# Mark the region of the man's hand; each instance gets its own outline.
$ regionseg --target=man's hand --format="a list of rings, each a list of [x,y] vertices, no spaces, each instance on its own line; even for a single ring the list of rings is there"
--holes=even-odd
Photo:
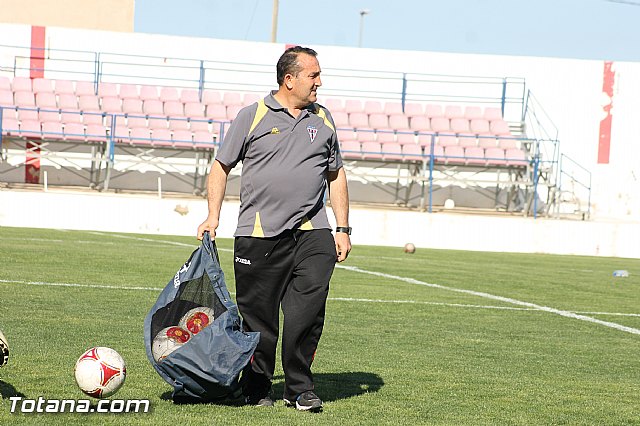
[[[349,235],[343,232],[337,232],[335,235],[335,241],[337,256],[337,262],[343,262],[347,258],[352,248]]]
[[[212,240],[214,240],[216,235],[215,231],[219,224],[218,219],[208,218],[198,227],[197,236],[197,240],[202,240],[205,231],[209,231]]]

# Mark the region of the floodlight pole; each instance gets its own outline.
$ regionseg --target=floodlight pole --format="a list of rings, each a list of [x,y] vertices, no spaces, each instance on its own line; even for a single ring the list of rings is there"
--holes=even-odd
[[[371,10],[367,9],[363,9],[359,11],[360,15],[360,21],[359,36],[358,47],[362,47],[363,34],[364,24],[364,19],[365,15],[369,14]]]
[[[273,43],[275,43],[277,38],[278,15],[279,1],[279,0],[273,0],[272,22],[271,41]]]

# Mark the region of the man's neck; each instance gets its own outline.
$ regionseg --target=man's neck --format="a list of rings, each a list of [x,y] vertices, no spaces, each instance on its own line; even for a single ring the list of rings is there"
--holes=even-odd
[[[282,106],[286,108],[291,115],[295,118],[297,118],[301,112],[306,106],[302,106],[296,105],[294,100],[286,93],[282,90],[278,90],[274,95],[274,97]]]

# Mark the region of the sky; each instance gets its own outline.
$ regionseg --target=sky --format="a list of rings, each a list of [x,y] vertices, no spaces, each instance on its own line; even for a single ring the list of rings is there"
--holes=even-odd
[[[327,0],[321,1],[279,0],[276,42],[314,46],[324,45],[463,53],[536,56],[640,62],[640,0],[363,0]],[[135,17],[134,28],[136,32],[267,42],[271,41],[274,0],[135,0]]]

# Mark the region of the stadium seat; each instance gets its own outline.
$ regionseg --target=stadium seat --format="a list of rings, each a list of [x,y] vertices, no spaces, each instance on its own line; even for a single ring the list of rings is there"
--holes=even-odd
[[[200,98],[199,91],[194,89],[182,89],[180,93],[180,97],[179,100],[183,103],[185,104],[193,102],[196,103],[200,103]]]
[[[52,92],[41,92],[35,94],[35,98],[36,104],[39,108],[57,108],[57,102],[56,95]]]
[[[331,113],[335,117],[336,112],[342,112],[346,114],[344,105],[341,99],[335,98],[327,98],[324,103],[325,104],[321,104],[326,107]]]
[[[444,114],[443,109],[441,105],[433,104],[427,104],[425,108],[425,115],[429,118],[435,118],[444,117]]]
[[[436,143],[440,146],[445,147],[450,146],[454,146],[458,145],[458,139],[456,136],[452,135],[439,135],[437,138]]]
[[[184,104],[184,116],[192,118],[205,118],[205,110],[204,105],[198,102],[188,102]],[[225,113],[226,115],[226,110]]]
[[[41,123],[43,138],[50,139],[63,139],[64,136],[62,123],[59,121],[47,121]]]
[[[474,146],[470,147],[467,147],[465,150],[466,164],[473,165],[486,165],[486,160],[484,154],[485,149],[480,147]]]
[[[107,142],[107,136],[106,129],[103,125],[99,124],[87,124],[86,129],[86,140],[94,142]]]
[[[72,109],[62,110],[60,121],[64,124],[78,123],[82,124],[82,115],[80,110],[76,109],[74,110]]]
[[[123,99],[122,109],[125,114],[143,114],[143,101],[140,99],[126,98],[128,99]]]
[[[363,142],[361,145],[362,156],[364,160],[382,160],[383,158],[381,150],[381,145],[376,142],[367,141],[369,142]]]
[[[83,110],[82,113],[82,121],[86,126],[94,124],[101,125],[103,124],[103,115],[101,111],[91,110]]]
[[[15,135],[19,134],[19,123],[17,119],[4,114],[3,113],[2,122],[2,134],[9,135]]]
[[[226,115],[227,119],[231,121],[235,119],[241,109],[244,108],[242,105],[228,105],[226,109]]]
[[[63,131],[63,138],[66,140],[74,140],[81,141],[86,140],[85,130],[84,126],[80,123],[76,122],[71,122],[73,123],[68,123],[64,124]]]
[[[410,129],[414,130],[418,132],[427,132],[431,130],[431,127],[429,118],[425,116],[413,116],[410,121]]]
[[[389,127],[398,131],[405,131],[410,129],[408,117],[404,115],[390,115],[388,119],[389,121]]]
[[[186,117],[170,117],[169,120],[169,129],[176,131],[185,130],[189,130],[189,122]]]
[[[127,117],[126,122],[127,127],[131,129],[138,128],[148,128],[147,119],[142,116],[132,115]]]
[[[352,141],[356,141],[357,139],[355,133],[350,129],[337,129],[337,135],[339,143],[342,144],[342,142]]]
[[[141,85],[140,88],[140,96],[139,96],[142,101],[153,100],[159,100],[159,97],[158,90],[157,86],[143,85]]]
[[[222,104],[222,96],[219,92],[211,90],[205,90],[202,95],[202,103],[206,105],[215,104]]]
[[[120,84],[119,91],[119,97],[122,99],[139,99],[139,95],[138,88],[136,85],[132,84]]]
[[[483,117],[483,112],[481,107],[477,106],[466,106],[464,110],[464,114],[463,117],[470,121],[473,120],[478,119],[482,119]]]
[[[465,157],[464,148],[459,146],[448,146],[444,148],[444,159],[447,164],[454,163],[456,164],[461,163],[465,163]]]
[[[158,99],[148,99],[143,102],[143,113],[149,115],[164,115],[164,110],[163,103]]]
[[[100,111],[99,98],[95,95],[82,95],[78,97],[78,105],[80,110],[87,111]]]
[[[30,78],[26,77],[20,77],[18,76],[13,78],[12,84],[12,88],[13,92],[32,92],[32,82]]]
[[[487,160],[487,164],[492,165],[506,165],[505,156],[505,151],[500,148],[487,148],[485,151],[485,156]]]
[[[410,118],[410,119],[414,117],[421,116],[425,115],[424,109],[422,105],[417,103],[405,103],[404,115]]]
[[[458,145],[466,148],[467,147],[475,147],[477,146],[477,142],[476,135],[475,135],[471,133],[459,133],[458,136]]]
[[[345,159],[361,159],[362,157],[360,143],[356,141],[345,141],[340,143],[341,156]]]
[[[367,114],[363,112],[354,112],[349,114],[349,125],[354,128],[358,129],[359,128],[369,128],[369,123]]]
[[[116,83],[112,83],[102,82],[98,84],[98,96],[102,98],[107,97],[118,97],[118,87]]]
[[[54,92],[59,95],[67,95],[71,94],[76,95],[74,82],[67,80],[55,80],[54,88]]]
[[[75,94],[71,93],[63,93],[58,95],[58,107],[63,110],[65,109],[76,110],[79,108],[78,103],[78,98]]]
[[[404,145],[416,144],[416,134],[410,131],[398,131],[396,135],[396,140],[399,144]]]
[[[57,110],[50,110],[40,109],[38,112],[38,120],[42,122],[57,122],[61,123],[59,111]]]
[[[168,121],[166,117],[158,116],[150,116],[148,117],[148,121],[147,123],[149,128],[155,131],[155,130],[168,129]]]
[[[225,92],[223,95],[222,99],[222,103],[228,107],[229,106],[242,106],[242,98],[240,93],[234,92]]]
[[[342,111],[331,111],[331,114],[334,121],[335,127],[340,128],[349,127],[349,118],[347,113]]]
[[[14,102],[17,107],[24,107],[31,108],[36,106],[35,102],[35,98],[33,93],[29,91],[19,91],[14,93]]]
[[[174,87],[161,87],[160,90],[159,99],[164,103],[171,101],[179,101],[180,99],[180,94],[178,93],[178,89]]]
[[[147,128],[143,128],[140,127],[136,128],[130,128],[130,139],[132,144],[142,145],[147,144],[151,144],[151,131]]]
[[[193,133],[189,130],[186,129],[182,130],[174,130],[172,134],[172,138],[174,146],[179,147],[189,147],[193,146]]]
[[[225,105],[219,104],[208,104],[206,110],[206,117],[210,118],[214,120],[227,120],[227,109]]]
[[[376,140],[374,129],[368,128],[361,128],[356,130],[356,138],[359,142],[363,143],[364,142],[371,142]]]
[[[11,85],[11,81],[8,77],[2,76],[0,76],[0,90],[13,91]]]
[[[49,79],[45,78],[35,78],[32,82],[33,91],[35,94],[42,93],[54,93],[53,81]]]
[[[407,144],[402,146],[402,154],[405,160],[417,160],[421,159],[423,155],[421,146],[414,144]]]
[[[8,90],[0,89],[0,106],[14,108],[15,106],[14,99],[14,95],[12,91]]]
[[[243,106],[247,106],[257,102],[263,98],[264,97],[260,95],[255,93],[245,93],[242,98],[242,104]]]
[[[110,97],[102,97],[102,103],[101,110],[107,113],[114,114],[118,113],[122,113],[122,100],[118,97],[108,96]]]
[[[347,99],[345,102],[345,109],[344,109],[348,114],[355,113],[363,113],[364,111],[363,106],[361,101],[357,99]]]
[[[383,112],[389,116],[390,116],[390,120],[392,116],[401,116],[405,115],[400,102],[385,102]]]
[[[38,110],[34,108],[30,108],[26,107],[27,108],[18,108],[17,112],[17,116],[20,121],[28,120],[39,121],[39,119]]]
[[[396,140],[396,136],[393,130],[394,129],[376,129],[375,140],[378,142],[382,144],[391,143],[397,143]]]
[[[93,82],[83,81],[76,81],[75,88],[75,93],[78,97],[85,96],[95,96],[96,94],[95,90],[95,86]]]
[[[507,150],[507,149],[511,149],[518,148],[518,143],[519,141],[515,138],[503,137],[499,137],[498,140],[498,147]]]
[[[486,107],[484,110],[483,114],[483,118],[490,121],[503,119],[501,110],[500,108],[492,107]]]
[[[445,132],[450,132],[451,130],[450,126],[450,122],[448,118],[440,117],[433,117],[435,118],[431,118],[430,124],[431,128],[433,131],[438,133]]]
[[[444,153],[444,149],[442,146],[436,145],[433,146],[433,153],[432,150],[432,146],[429,144],[423,146],[424,151],[424,155],[429,157],[433,154],[434,158],[435,157],[434,161],[441,161],[443,158],[445,154]]]
[[[445,117],[449,119],[459,118],[463,118],[464,116],[463,111],[461,106],[457,105],[446,105],[444,109],[444,117]]]
[[[525,166],[529,164],[526,153],[522,150],[517,148],[512,148],[505,150],[505,158],[508,165],[513,166]]]
[[[389,123],[388,116],[383,113],[374,113],[369,115],[369,127],[376,129],[384,129],[389,128]]]
[[[152,140],[151,143],[155,146],[172,146],[173,144],[171,131],[166,128],[158,128],[152,129],[151,136]]]
[[[490,133],[489,121],[485,119],[479,118],[481,119],[475,118],[477,119],[471,119],[469,128],[471,132],[477,135],[486,135]]]
[[[507,135],[511,135],[511,132],[508,125],[506,121],[499,119],[501,120],[494,120],[490,122],[490,132],[495,135],[500,136]]]
[[[196,131],[193,135],[194,146],[203,147],[213,147],[215,142],[215,134],[207,131]]]
[[[431,145],[434,140],[435,136],[435,134],[431,133],[422,132],[417,134],[417,141],[418,145],[423,146]]]
[[[403,159],[402,150],[402,146],[395,142],[386,142],[381,144],[381,149],[384,161],[397,161]]]
[[[470,132],[469,124],[469,120],[465,118],[452,118],[450,121],[450,127],[453,132],[458,133],[466,133]]]
[[[189,124],[189,129],[193,132],[199,132],[204,131],[209,132],[210,126],[208,120],[204,119],[190,119]]]
[[[484,148],[491,148],[496,147],[497,143],[495,136],[487,135],[481,135],[479,136],[478,137],[478,146]]]
[[[20,135],[24,137],[31,138],[42,138],[41,128],[41,124],[39,120],[26,119],[20,121]]]
[[[364,102],[364,112],[370,115],[375,114],[383,114],[384,110],[381,102],[372,100],[368,100]]]

